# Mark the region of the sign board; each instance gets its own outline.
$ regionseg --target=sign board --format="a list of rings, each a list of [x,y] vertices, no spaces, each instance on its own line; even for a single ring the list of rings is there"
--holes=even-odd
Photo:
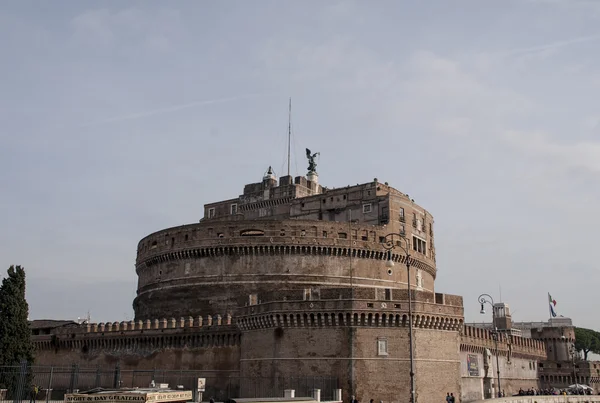
[[[203,392],[205,391],[206,383],[206,378],[198,378],[197,386],[197,390],[201,392]]]
[[[467,357],[467,368],[469,376],[479,376],[479,366],[478,355],[474,354],[468,354]]]
[[[66,394],[64,398],[64,403],[76,403],[99,402],[109,403],[120,402],[138,403],[167,402],[175,402],[190,401],[192,398],[192,391],[140,391],[138,392],[116,392],[102,393],[80,394]]]
[[[188,401],[192,399],[192,391],[170,391],[168,392],[160,392],[148,393],[146,396],[146,402],[173,402]]]
[[[117,394],[66,394],[64,400],[65,403],[85,402],[122,402],[126,401],[131,402],[146,402],[146,395],[138,393],[133,394],[123,393]]]

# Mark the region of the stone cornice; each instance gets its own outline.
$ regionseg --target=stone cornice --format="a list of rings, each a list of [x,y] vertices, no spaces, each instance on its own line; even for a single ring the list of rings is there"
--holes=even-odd
[[[304,311],[292,312],[288,311],[279,313],[275,312],[270,313],[242,316],[237,321],[238,326],[244,331],[271,328],[289,328],[310,327],[314,328],[333,327],[383,327],[408,328],[408,314],[404,313],[389,311],[363,312],[310,312]],[[440,315],[425,315],[413,314],[413,327],[417,328],[452,331],[459,331],[462,327],[462,318]]]
[[[349,248],[341,246],[327,246],[306,244],[302,245],[271,244],[267,245],[227,245],[227,240],[223,240],[222,245],[208,247],[186,248],[171,251],[156,255],[139,262],[136,267],[137,272],[155,264],[185,259],[196,259],[209,257],[255,255],[269,256],[288,255],[304,255],[327,256],[341,258],[369,259],[373,260],[386,261],[390,257],[385,250],[376,250],[365,248]],[[437,269],[420,260],[418,256],[411,255],[411,267],[423,270],[435,279]],[[392,254],[392,261],[406,265],[406,256],[398,254]]]

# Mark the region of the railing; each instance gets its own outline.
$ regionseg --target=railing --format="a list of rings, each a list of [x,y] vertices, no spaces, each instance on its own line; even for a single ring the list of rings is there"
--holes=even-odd
[[[312,389],[321,389],[322,400],[333,400],[334,390],[338,388],[338,379],[331,377],[313,377],[309,376],[287,377],[241,377],[238,371],[164,370],[159,369],[139,370],[122,370],[118,364],[112,368],[84,368],[74,365],[69,367],[53,366],[22,366],[0,367],[0,402],[27,402],[34,401],[38,403],[64,400],[64,394],[98,388],[112,389],[123,388],[148,387],[153,380],[155,384],[166,383],[173,389],[180,388],[194,391],[198,378],[206,378],[206,391],[202,394],[207,402],[211,397],[216,401],[226,401],[233,398],[284,397],[284,389],[296,389],[296,396],[312,396]],[[38,386],[38,393],[34,396],[34,386]]]

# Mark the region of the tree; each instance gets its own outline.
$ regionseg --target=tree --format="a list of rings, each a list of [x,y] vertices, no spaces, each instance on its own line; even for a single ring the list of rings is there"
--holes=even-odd
[[[591,329],[581,328],[575,327],[575,344],[574,346],[576,351],[582,351],[584,356],[584,360],[587,361],[588,355],[591,352],[596,354],[600,354],[600,333]]]
[[[20,266],[11,266],[7,272],[7,277],[3,279],[0,288],[0,365],[7,366],[17,366],[24,360],[30,365],[34,362],[33,345],[31,341],[31,333],[28,321],[28,304],[25,298],[25,289],[26,285],[24,269]]]

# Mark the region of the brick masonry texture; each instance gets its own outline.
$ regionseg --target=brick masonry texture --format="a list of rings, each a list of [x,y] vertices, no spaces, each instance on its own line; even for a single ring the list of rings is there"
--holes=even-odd
[[[346,402],[353,393],[361,401],[407,402],[409,394],[409,324],[408,283],[411,287],[416,387],[419,403],[442,401],[447,391],[474,400],[483,396],[484,387],[493,374],[482,373],[492,342],[489,332],[464,326],[463,297],[435,292],[436,266],[432,215],[404,194],[379,181],[336,189],[324,188],[313,179],[284,177],[278,182],[269,172],[261,182],[246,185],[240,197],[205,205],[201,222],[165,229],[146,236],[138,244],[136,267],[139,285],[134,303],[135,321],[95,324],[57,323],[35,330],[36,365],[110,366],[120,361],[122,369],[193,369],[246,377],[337,376]],[[534,381],[536,372],[519,370],[527,362],[546,358],[545,344],[517,338],[499,342],[509,388]],[[481,373],[473,377],[465,367],[468,353],[480,360]],[[410,253],[410,279],[407,272],[406,239]],[[396,263],[389,273],[385,263],[390,259]],[[406,236],[385,237],[391,233]]]

